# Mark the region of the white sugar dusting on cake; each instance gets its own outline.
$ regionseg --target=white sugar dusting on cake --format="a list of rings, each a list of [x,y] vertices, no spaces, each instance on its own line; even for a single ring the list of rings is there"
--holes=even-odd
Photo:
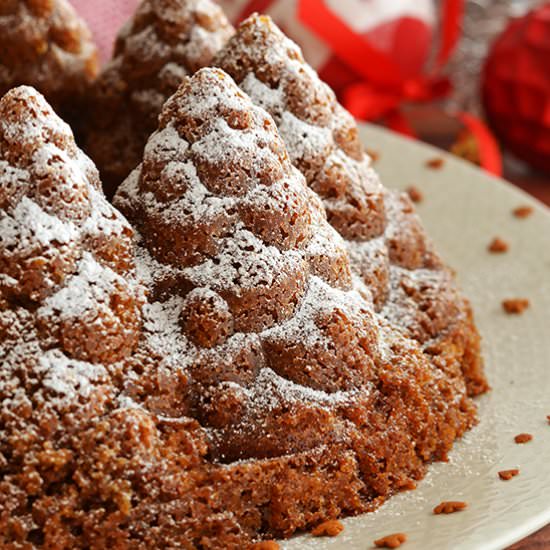
[[[47,213],[37,204],[27,197],[22,197],[11,213],[3,211],[0,214],[0,242],[3,247],[13,250],[18,249],[23,250],[38,246],[47,247],[55,243],[67,244],[76,240],[78,233],[74,224],[60,220],[57,216],[53,216]]]
[[[143,326],[146,336],[146,346],[151,353],[163,358],[164,366],[175,369],[184,369],[191,359],[192,346],[182,333],[179,320],[183,303],[183,299],[179,297],[173,297],[164,302],[153,302],[144,306],[143,317]]]
[[[122,286],[124,282],[123,278],[109,268],[98,263],[91,254],[85,252],[77,267],[76,273],[67,278],[64,286],[57,292],[45,299],[43,306],[37,311],[38,317],[54,317],[58,316],[60,320],[83,318],[95,314],[98,304],[109,305],[113,295],[117,290],[117,286]],[[89,322],[94,322],[92,317]]]
[[[298,384],[279,375],[270,368],[264,368],[259,372],[253,388],[245,389],[250,399],[258,410],[265,412],[279,408],[282,401],[286,404],[297,404],[301,405],[314,404],[329,409],[348,403],[353,400],[353,397],[360,393],[365,397],[368,395],[369,390],[364,388],[360,390],[340,391],[330,393]]]
[[[93,364],[68,358],[63,353],[58,350],[49,350],[39,358],[36,372],[42,376],[42,384],[45,388],[54,392],[61,397],[76,395],[85,398],[89,397],[94,384],[102,382],[104,383],[108,382],[107,370],[101,365]]]
[[[0,260],[7,271],[0,279],[0,302],[15,295],[23,304],[16,303],[15,309],[0,309],[0,331],[4,330],[4,341],[0,343],[0,355],[3,359],[3,367],[14,376],[18,369],[27,368],[30,381],[35,377],[43,391],[56,393],[55,401],[60,407],[89,396],[92,387],[98,383],[112,384],[103,364],[79,360],[70,356],[66,350],[54,348],[53,334],[60,323],[87,322],[99,332],[105,329],[98,316],[99,308],[112,308],[114,296],[124,289],[134,296],[136,303],[140,303],[142,290],[131,272],[125,271],[123,276],[109,267],[95,248],[97,242],[108,247],[109,240],[129,239],[133,232],[123,216],[109,204],[100,190],[97,171],[89,159],[77,148],[70,127],[58,118],[40,94],[30,87],[21,87],[11,91],[2,101],[4,109],[12,108],[0,122],[0,136],[5,140],[0,146],[0,185],[3,203],[0,212]],[[32,304],[31,312],[26,309],[29,300]]]

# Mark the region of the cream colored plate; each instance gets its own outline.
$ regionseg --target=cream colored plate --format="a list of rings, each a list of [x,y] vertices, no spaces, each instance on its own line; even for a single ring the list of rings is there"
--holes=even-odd
[[[418,205],[418,211],[442,255],[458,272],[459,280],[474,306],[477,322],[484,340],[483,350],[492,392],[479,400],[481,423],[456,444],[449,463],[433,464],[417,490],[395,496],[377,512],[345,520],[345,532],[331,540],[302,536],[282,545],[286,550],[325,549],[371,549],[374,539],[396,532],[405,532],[409,538],[402,550],[422,549],[487,550],[504,548],[550,522],[550,427],[545,417],[550,414],[550,210],[505,182],[497,180],[466,163],[447,155],[442,170],[430,170],[424,165],[427,159],[443,156],[440,151],[375,127],[364,126],[363,142],[381,155],[376,165],[386,186],[401,188],[414,184],[424,193],[424,201]],[[533,305],[521,316],[507,316],[501,309],[502,299],[527,296]],[[434,516],[431,509],[443,500],[464,500],[470,505],[466,511],[446,516]],[[511,244],[507,254],[488,254],[487,245],[497,234]],[[531,204],[536,212],[529,218],[521,220],[511,215],[512,209],[521,204]],[[498,478],[498,470],[520,467],[520,475],[505,483]],[[522,432],[533,433],[534,441],[524,445],[514,444],[513,436]]]

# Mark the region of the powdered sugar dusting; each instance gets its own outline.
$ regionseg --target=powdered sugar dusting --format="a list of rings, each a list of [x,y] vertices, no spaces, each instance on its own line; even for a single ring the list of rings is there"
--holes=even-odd
[[[258,170],[265,161],[275,161],[274,153],[269,148],[261,145],[269,143],[272,139],[272,133],[262,127],[256,127],[253,132],[245,132],[230,127],[224,119],[217,119],[211,122],[211,131],[200,139],[192,144],[191,149],[197,159],[226,165],[243,155],[255,154],[256,160],[252,167]],[[230,97],[228,102],[224,96],[224,102],[228,109],[243,109],[243,104],[239,99]],[[194,117],[200,116],[203,106],[191,111]],[[252,172],[249,176],[257,178],[257,173]],[[211,109],[213,105],[209,107],[204,106],[205,110]],[[227,147],[227,143],[232,143],[232,147]]]
[[[129,224],[120,213],[111,204],[106,201],[102,192],[92,187],[89,191],[89,198],[91,207],[90,214],[82,226],[82,230],[83,234],[93,237],[110,236],[120,236],[127,232],[132,233]]]
[[[109,309],[121,291],[127,292],[130,322],[117,319],[126,338],[131,339],[131,326],[136,312],[132,307],[140,302],[142,290],[125,267],[124,277],[113,269],[119,269],[116,258],[112,258],[113,270],[104,264],[103,254],[108,254],[125,239],[130,239],[132,232],[127,222],[106,200],[100,190],[97,171],[89,159],[77,148],[70,128],[58,118],[40,94],[30,87],[20,87],[9,92],[0,102],[0,186],[3,190],[0,214],[0,263],[5,271],[0,282],[0,332],[4,341],[0,342],[4,380],[1,386],[19,385],[14,378],[19,369],[27,369],[29,380],[37,379],[42,389],[56,394],[56,403],[61,406],[89,396],[91,387],[98,382],[111,384],[103,364],[79,360],[70,355],[86,348],[85,343],[78,343],[79,334],[76,323],[87,323],[87,335],[96,331],[104,337],[114,318],[104,323],[98,308]],[[57,343],[56,331],[66,321],[69,332]],[[95,248],[97,242],[102,248],[100,255]]]
[[[272,246],[266,246],[261,240],[248,230],[240,228],[236,230],[234,234],[220,243],[219,254],[196,267],[187,268],[184,272],[195,286],[209,286],[218,290],[231,289],[235,287],[245,289],[251,289],[261,286],[270,287],[282,272],[295,269],[300,261],[301,254],[297,252],[284,253]]]
[[[23,197],[10,214],[4,211],[0,212],[0,245],[7,249],[23,251],[37,245],[46,247],[56,244],[67,244],[76,240],[78,233],[73,223],[62,221],[57,217],[48,214],[38,205],[27,197]]]
[[[251,97],[256,104],[267,111],[273,116],[278,118],[282,114],[280,110],[284,103],[284,92],[281,87],[273,88],[257,79],[255,74],[251,72],[245,76],[244,80],[240,83],[240,87]]]
[[[101,365],[96,365],[68,358],[60,350],[49,350],[42,355],[38,360],[37,373],[42,376],[42,384],[45,388],[54,392],[61,398],[69,396],[70,397],[76,394],[83,398],[88,398],[93,388],[93,384],[108,381],[108,377],[105,368]]]
[[[331,129],[327,127],[318,126],[310,124],[298,118],[289,111],[283,111],[279,124],[279,129],[294,163],[303,159],[310,159],[324,153],[326,154],[333,148],[333,141]]]
[[[159,163],[167,163],[171,160],[181,158],[184,156],[189,146],[188,142],[181,139],[174,125],[167,125],[166,127],[156,131],[152,135],[145,146],[144,155],[144,159],[152,158],[156,159]]]
[[[91,254],[85,252],[78,266],[76,273],[68,278],[64,286],[57,292],[46,299],[43,306],[37,312],[39,317],[58,317],[62,320],[85,318],[95,314],[98,303],[108,305],[112,296],[117,290],[117,283],[119,288],[124,284],[124,279],[109,268],[101,265]]]
[[[311,388],[291,381],[282,377],[269,368],[264,368],[259,373],[254,387],[254,391],[247,390],[248,395],[253,398],[256,404],[260,406],[264,414],[270,410],[277,409],[283,401],[286,404],[312,404],[319,405],[328,409],[331,409],[350,402],[359,392],[358,390],[344,391],[340,391],[329,393]],[[368,390],[362,389],[360,393],[364,396],[368,395]]]
[[[181,314],[183,299],[179,297],[173,297],[164,302],[154,302],[144,306],[143,315],[144,330],[146,334],[146,344],[151,353],[163,358],[163,365],[173,369],[182,369],[191,361],[193,348],[182,332],[179,319]]]
[[[328,313],[338,310],[343,312],[352,318],[356,316],[365,317],[374,315],[372,305],[368,303],[364,297],[354,290],[348,292],[333,288],[316,276],[311,276],[308,290],[294,316],[290,319],[264,332],[262,336],[273,341],[286,340],[290,334],[294,340],[302,343],[309,347],[320,345],[326,348],[335,343],[327,337],[318,325],[318,321],[321,314]]]

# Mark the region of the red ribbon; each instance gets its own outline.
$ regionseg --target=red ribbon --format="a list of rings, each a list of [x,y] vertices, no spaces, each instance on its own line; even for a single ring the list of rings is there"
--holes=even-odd
[[[451,89],[450,81],[438,73],[452,52],[459,38],[463,11],[463,0],[445,0],[443,7],[442,24],[442,39],[433,74],[410,79],[405,79],[396,63],[386,54],[369,44],[365,37],[358,34],[329,9],[323,0],[299,0],[298,17],[306,26],[330,46],[335,55],[365,80],[347,87],[343,95],[344,106],[359,119],[372,120],[391,115],[395,118],[395,112],[404,101],[430,101],[447,95]]]
[[[369,44],[365,37],[356,33],[338,16],[328,8],[323,0],[298,0],[298,17],[302,23],[321,38],[332,50],[336,56],[363,78],[363,82],[349,86],[343,94],[343,102],[350,112],[360,119],[371,120],[390,115],[395,121],[399,117],[394,113],[403,101],[430,101],[447,95],[452,88],[448,79],[435,73],[429,76],[422,76],[412,79],[404,79],[398,66],[388,55]],[[436,57],[436,72],[444,65],[459,39],[463,9],[463,0],[444,0],[442,11],[442,36],[440,49]],[[239,15],[238,20],[244,19],[254,12],[265,12],[276,0],[250,0]],[[396,126],[404,127],[404,120]]]
[[[434,100],[446,96],[451,89],[451,83],[447,77],[435,78],[421,77],[404,81],[398,87],[387,89],[382,88],[373,83],[366,81],[348,86],[342,94],[342,103],[355,117],[364,120],[374,120],[386,117],[396,111],[404,101],[422,102]]]
[[[445,65],[457,44],[460,38],[462,30],[462,23],[464,15],[464,4],[463,0],[447,0],[442,3],[442,33],[440,47],[436,60],[436,66],[439,70]]]
[[[440,45],[431,74],[409,79],[403,77],[399,68],[389,56],[370,45],[363,36],[359,35],[327,7],[323,0],[299,0],[298,17],[306,26],[330,46],[335,55],[363,78],[362,82],[348,86],[343,94],[343,105],[357,118],[365,120],[384,119],[387,126],[394,130],[415,138],[415,132],[399,109],[404,101],[422,102],[434,100],[448,95],[452,88],[450,80],[440,74],[442,69],[455,47],[461,35],[461,27],[464,11],[464,0],[444,0],[442,4],[442,32]],[[489,172],[500,176],[502,170],[502,161],[499,146],[489,130],[481,120],[466,113],[459,113],[458,117],[474,136],[478,145],[481,165]]]

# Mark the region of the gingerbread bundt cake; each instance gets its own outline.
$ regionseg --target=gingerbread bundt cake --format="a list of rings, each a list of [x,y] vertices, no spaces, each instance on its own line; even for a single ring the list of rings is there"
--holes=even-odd
[[[165,101],[176,91],[184,77],[210,64],[213,56],[233,33],[233,28],[219,7],[209,0],[142,0],[131,20],[122,28],[117,38],[113,58],[103,71],[90,92],[87,102],[89,114],[83,133],[84,148],[98,166],[107,195],[112,196],[120,184],[140,162],[147,139],[157,126],[157,118]]]
[[[273,117],[285,142],[292,162],[304,175],[308,184],[322,199],[329,221],[345,239],[353,271],[360,275],[373,294],[375,305],[389,321],[394,322],[422,344],[424,350],[440,367],[457,376],[465,375],[470,394],[475,395],[487,390],[487,382],[483,373],[479,350],[479,338],[468,302],[460,294],[451,271],[443,264],[426,235],[408,196],[383,188],[360,141],[357,126],[353,118],[337,101],[334,93],[304,60],[300,48],[282,33],[269,17],[254,14],[241,24],[234,35],[216,57],[213,63],[230,74],[253,101],[267,110]]]
[[[323,205],[292,163],[273,120],[221,70],[203,69],[188,79],[162,109],[158,130],[148,139],[142,163],[121,187],[114,201],[136,230],[101,195],[97,171],[41,96],[29,87],[12,90],[0,102],[0,544],[1,548],[108,548],[118,549],[187,548],[247,548],[259,539],[286,536],[330,518],[371,510],[396,491],[413,486],[431,460],[443,459],[456,438],[475,423],[476,413],[463,376],[441,368],[403,328],[376,309],[370,287],[352,272],[346,243],[328,223]]]
[[[79,18],[67,0],[1,0],[0,5],[0,98],[13,87],[24,84],[33,86],[42,92],[55,108],[66,115],[72,115],[85,91],[97,74],[99,68],[97,50],[91,38],[91,33],[83,20]]]

